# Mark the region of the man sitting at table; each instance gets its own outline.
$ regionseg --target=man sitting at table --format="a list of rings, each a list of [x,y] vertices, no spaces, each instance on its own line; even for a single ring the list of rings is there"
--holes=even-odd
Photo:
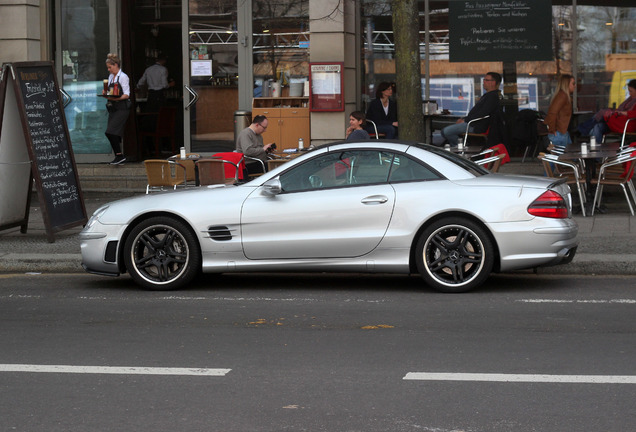
[[[246,162],[247,170],[250,174],[259,173],[263,173],[263,165],[267,167],[268,154],[274,143],[263,145],[262,133],[268,128],[268,119],[263,115],[258,115],[253,118],[252,124],[240,132],[237,138],[236,147],[236,151],[253,158],[260,159],[264,163],[254,162]]]
[[[492,116],[499,109],[501,96],[499,90],[499,86],[502,79],[500,74],[495,72],[488,72],[483,79],[483,88],[487,91],[468,113],[466,116],[457,120],[456,124],[445,127],[441,132],[446,141],[452,145],[456,145],[460,136],[466,133],[466,123],[475,119],[486,116]],[[491,122],[489,118],[473,123],[468,130],[469,133],[485,133],[488,129]]]

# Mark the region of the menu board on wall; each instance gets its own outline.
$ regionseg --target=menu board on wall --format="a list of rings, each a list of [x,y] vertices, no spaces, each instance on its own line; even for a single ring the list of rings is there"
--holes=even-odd
[[[552,8],[550,0],[474,0],[470,1],[449,1],[449,58],[451,62],[496,61],[550,61],[552,57]]]
[[[87,217],[63,108],[52,62],[23,62],[10,64],[5,68],[4,79],[13,82],[16,103],[31,164],[31,171],[39,196],[45,225],[49,241],[54,241],[53,233],[74,226],[86,223]],[[5,110],[17,108],[5,106]]]
[[[343,73],[344,63],[310,63],[310,73],[309,77],[310,93],[310,111],[344,111],[343,78]]]

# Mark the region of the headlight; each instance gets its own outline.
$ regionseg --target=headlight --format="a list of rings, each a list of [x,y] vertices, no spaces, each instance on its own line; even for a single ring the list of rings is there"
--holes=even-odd
[[[95,211],[91,217],[88,221],[84,229],[85,230],[87,230],[91,228],[99,219],[105,212],[109,207],[110,206],[104,206]]]

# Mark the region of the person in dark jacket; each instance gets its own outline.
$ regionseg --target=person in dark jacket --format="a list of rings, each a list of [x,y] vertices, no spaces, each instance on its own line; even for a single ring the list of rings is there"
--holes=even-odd
[[[473,107],[466,116],[457,120],[456,124],[445,127],[441,132],[446,141],[452,145],[457,144],[460,135],[466,133],[466,123],[475,119],[486,116],[493,116],[500,107],[500,97],[499,86],[501,82],[501,74],[494,72],[488,72],[483,79],[483,86],[486,92]],[[491,122],[489,118],[473,123],[468,132],[473,133],[483,133],[487,131]]]
[[[397,138],[398,125],[397,114],[397,103],[390,98],[393,94],[393,88],[389,82],[383,82],[378,85],[376,92],[376,99],[372,100],[367,110],[366,115],[366,119],[373,121],[376,125],[378,133],[384,134],[386,139],[392,139]],[[372,124],[367,127],[367,131],[374,132]]]

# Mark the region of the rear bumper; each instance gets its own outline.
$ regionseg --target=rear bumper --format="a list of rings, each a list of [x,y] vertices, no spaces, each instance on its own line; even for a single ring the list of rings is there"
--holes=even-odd
[[[573,219],[551,219],[539,220],[544,226],[537,227],[537,219],[524,223],[513,223],[495,224],[491,227],[499,247],[500,261],[500,271],[507,271],[566,264],[573,260],[579,243],[578,234],[578,226]]]

